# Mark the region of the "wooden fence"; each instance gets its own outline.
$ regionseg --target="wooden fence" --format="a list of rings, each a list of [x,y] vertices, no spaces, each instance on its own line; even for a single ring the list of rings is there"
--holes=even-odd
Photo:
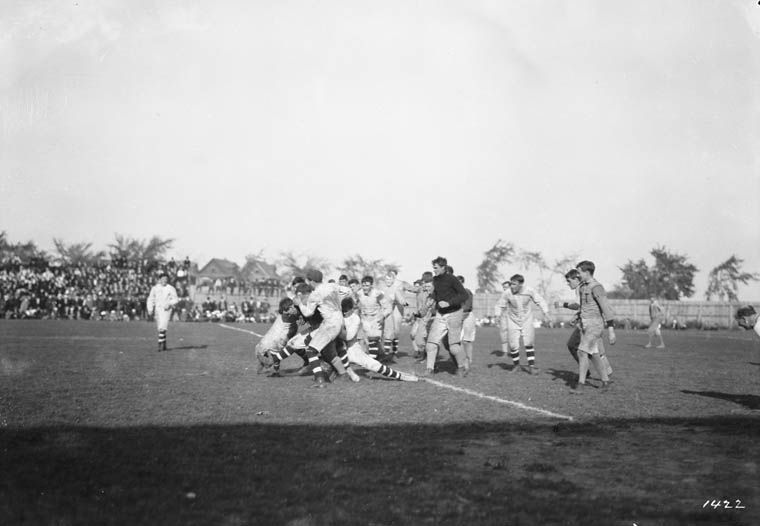
[[[706,301],[660,301],[665,313],[665,323],[671,327],[675,321],[679,326],[720,327],[735,327],[734,315],[737,309],[741,304],[728,302]],[[609,301],[616,315],[616,319],[621,321],[626,320],[642,325],[650,322],[648,300],[632,300],[610,299]],[[481,318],[493,314],[495,305],[501,294],[475,294],[473,307],[476,317]],[[573,312],[564,308],[556,309],[550,304],[550,313],[557,322],[568,321],[573,317]],[[534,310],[538,310],[537,306],[533,306]],[[539,313],[536,317],[540,319]]]

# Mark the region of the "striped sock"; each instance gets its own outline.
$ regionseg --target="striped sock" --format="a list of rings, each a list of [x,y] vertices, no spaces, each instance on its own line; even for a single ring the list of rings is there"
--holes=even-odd
[[[286,348],[276,351],[270,351],[270,355],[273,359],[273,368],[275,371],[279,371],[281,362],[292,354],[292,352]]]
[[[344,368],[344,369],[348,370],[350,366],[349,359],[346,351],[344,347],[341,351],[338,351],[338,357],[339,357]]]
[[[383,352],[386,353],[390,352],[392,349],[392,340],[390,339],[385,339],[384,342],[384,347]]]
[[[531,345],[529,348],[527,345],[525,350],[528,363],[531,367],[535,365],[535,352],[533,347]]]
[[[520,359],[519,350],[511,350],[510,353],[510,357],[512,358],[513,364],[518,367],[520,363]]]
[[[295,349],[293,352],[299,356],[303,361],[303,366],[307,366],[309,365],[309,361],[305,349]]]
[[[315,377],[325,375],[321,367],[318,350],[310,348],[307,351],[307,355],[311,371]]]
[[[164,329],[162,329],[158,331],[158,344],[160,348],[164,348],[166,344],[166,339],[167,339],[166,335],[167,331]]]
[[[401,377],[399,372],[385,365],[381,365],[380,369],[377,372],[382,375],[397,380]]]
[[[393,354],[397,354],[398,351],[399,341],[397,338],[392,340],[392,350]]]
[[[379,353],[379,343],[380,343],[379,339],[373,338],[374,339],[369,339],[368,344],[368,354],[373,357],[377,357]]]

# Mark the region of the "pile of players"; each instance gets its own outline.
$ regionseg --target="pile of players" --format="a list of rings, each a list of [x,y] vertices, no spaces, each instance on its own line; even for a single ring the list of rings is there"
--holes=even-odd
[[[293,283],[294,297],[281,299],[275,322],[256,346],[256,354],[260,363],[259,372],[269,369],[274,377],[280,375],[280,362],[293,354],[298,354],[305,364],[302,372],[307,371],[313,375],[316,387],[323,387],[331,380],[343,378],[356,382],[361,379],[352,368],[353,365],[395,380],[418,381],[415,375],[396,370],[380,361],[379,339],[386,330],[391,355],[398,352],[398,333],[401,323],[401,310],[405,304],[402,291],[387,286],[385,295],[374,289],[372,277],[364,277],[362,289],[347,283],[324,282],[322,273],[317,269],[307,271],[305,278],[297,277]]]

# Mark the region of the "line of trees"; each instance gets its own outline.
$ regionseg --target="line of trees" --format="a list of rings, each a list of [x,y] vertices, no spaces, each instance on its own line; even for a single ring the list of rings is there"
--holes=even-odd
[[[608,293],[611,298],[632,299],[646,299],[653,297],[674,300],[693,297],[694,291],[694,278],[699,269],[689,261],[687,256],[673,252],[663,246],[654,248],[649,252],[655,262],[650,267],[644,259],[629,260],[619,268],[622,273],[622,280]],[[477,267],[478,292],[496,292],[501,290],[501,284],[507,277],[500,270],[507,265],[526,270],[534,270],[539,274],[536,288],[545,298],[551,295],[553,280],[559,276],[561,280],[567,270],[574,267],[578,260],[577,254],[569,254],[550,261],[540,252],[520,249],[512,243],[500,239],[484,253],[483,261]],[[705,295],[706,300],[738,301],[738,287],[760,279],[760,274],[742,271],[744,260],[732,254],[728,259],[718,265],[709,273],[707,289]]]
[[[68,243],[54,237],[55,255],[49,256],[33,242],[15,243],[10,241],[3,230],[0,234],[0,262],[18,261],[27,264],[52,259],[65,264],[92,264],[102,261],[108,253],[112,260],[163,262],[175,240],[156,236],[144,241],[115,233],[114,242],[108,245],[110,252],[94,250],[91,242]],[[620,268],[622,279],[610,292],[609,297],[627,299],[646,299],[652,297],[674,300],[693,297],[694,291],[694,278],[699,269],[689,261],[686,255],[676,253],[663,246],[653,248],[649,253],[654,262],[650,266],[643,258],[628,261]],[[555,279],[562,280],[565,272],[574,266],[578,258],[577,254],[568,254],[550,261],[541,252],[521,249],[510,242],[500,239],[484,252],[483,261],[477,266],[477,292],[501,292],[501,283],[508,278],[501,270],[507,265],[537,272],[536,288],[545,298],[550,296]],[[368,259],[358,254],[345,257],[335,268],[328,259],[311,255],[287,251],[281,253],[275,264],[283,282],[289,282],[295,275],[304,275],[307,268],[316,268],[327,274],[334,268],[350,277],[360,278],[365,275],[380,276],[391,270],[400,271],[400,265],[381,259]],[[760,279],[760,273],[743,271],[744,260],[733,254],[710,271],[705,296],[706,300],[738,301],[738,287]],[[263,256],[260,252],[246,257],[261,260]]]
[[[115,234],[114,242],[108,245],[111,251],[99,250],[94,250],[92,243],[83,242],[67,243],[57,238],[53,239],[55,254],[48,254],[42,250],[31,240],[24,243],[13,243],[9,241],[6,232],[2,231],[0,235],[0,261],[5,262],[15,261],[30,264],[37,260],[54,261],[69,265],[90,265],[99,263],[109,256],[111,260],[119,260],[161,262],[165,260],[167,252],[172,248],[174,240],[155,236],[146,240],[133,238],[119,234]]]

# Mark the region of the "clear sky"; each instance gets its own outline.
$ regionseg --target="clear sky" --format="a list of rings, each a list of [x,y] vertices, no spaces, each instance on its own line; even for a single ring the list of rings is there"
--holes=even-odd
[[[553,259],[573,252],[597,263],[599,280],[609,287],[621,279],[618,267],[662,244],[698,265],[697,299],[705,292],[708,270],[734,253],[745,260],[745,270],[760,271],[760,45],[760,6],[751,0],[647,1],[323,1],[10,0],[0,3],[0,227],[12,241],[33,240],[51,250],[53,237],[105,249],[117,233],[141,239],[157,235],[176,239],[174,255],[204,263],[211,257],[226,257],[242,264],[246,255],[261,250],[271,260],[285,250],[314,254],[336,262],[353,253],[400,263],[402,278],[412,280],[441,254],[472,284],[484,251],[500,238]],[[760,300],[760,284],[740,290],[741,298]]]

